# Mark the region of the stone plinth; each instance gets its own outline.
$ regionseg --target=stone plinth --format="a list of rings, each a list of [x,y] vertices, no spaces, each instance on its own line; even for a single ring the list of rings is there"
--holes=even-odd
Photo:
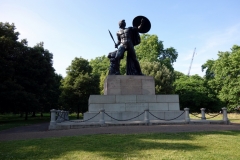
[[[128,76],[118,75],[111,75],[107,76],[104,82],[104,95],[155,95],[155,82],[153,77],[147,76],[134,76],[126,75]]]
[[[178,95],[90,95],[89,100],[88,112],[98,112],[102,109],[103,109],[107,112],[128,112],[126,111],[135,112],[142,112],[147,109],[151,111],[178,111],[180,110],[179,103],[179,99]]]
[[[104,109],[106,113],[117,119],[122,120],[128,119],[136,116],[148,109],[148,110],[156,116],[163,119],[169,119],[173,118],[178,117],[177,120],[184,120],[184,115],[177,117],[183,113],[183,111],[180,111],[179,100],[179,95],[91,95],[89,98],[89,103],[88,112],[84,113],[84,121],[96,115],[99,111]],[[109,117],[105,116],[105,121],[116,121]],[[99,116],[97,116],[89,121],[91,122],[99,120]],[[143,120],[143,115],[142,115],[132,120]],[[156,118],[150,115],[148,120],[157,120]]]
[[[88,112],[84,113],[84,121],[94,122],[98,121],[101,117],[99,113],[100,110],[104,110],[106,115],[105,116],[105,122],[118,122],[115,120],[122,121],[130,119],[132,121],[144,121],[144,114],[145,110],[154,115],[149,115],[149,121],[161,119],[169,120],[173,119],[180,120],[184,120],[184,116],[183,111],[180,111],[179,100],[179,95],[155,95],[155,82],[153,77],[147,76],[136,76],[110,75],[105,79],[104,86],[104,95],[90,95],[89,100]]]

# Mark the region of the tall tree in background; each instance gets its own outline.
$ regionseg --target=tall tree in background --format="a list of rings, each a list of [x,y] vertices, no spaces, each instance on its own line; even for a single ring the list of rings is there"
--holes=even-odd
[[[139,61],[149,62],[153,62],[155,61],[160,62],[170,69],[172,71],[174,70],[173,65],[174,61],[175,63],[178,56],[178,54],[174,48],[172,47],[164,49],[163,41],[159,41],[157,35],[143,34],[141,36],[141,42],[139,45],[135,47],[138,59],[139,59]]]
[[[68,109],[71,113],[73,111],[77,112],[77,118],[79,118],[79,113],[82,113],[87,111],[88,103],[88,99],[91,94],[99,94],[99,75],[95,74],[91,74],[92,70],[92,68],[87,60],[86,60],[82,58],[75,58],[67,69],[67,76],[63,79],[61,83],[62,83],[61,88],[62,92],[60,97],[60,101],[64,109]]]
[[[108,71],[110,63],[109,62],[109,58],[108,60],[107,56],[104,55],[100,57],[96,57],[95,59],[91,59],[89,63],[92,68],[92,73],[95,74],[99,75],[99,77],[102,73],[106,73]]]
[[[221,109],[222,105],[221,101],[220,101],[211,89],[205,82],[204,78],[201,77],[197,75],[190,76],[190,77],[186,75],[181,75],[175,80],[174,85],[176,94],[179,94],[180,102],[181,109],[185,108],[189,108],[193,112],[199,112],[201,108],[205,108],[211,111],[218,111]]]
[[[27,46],[27,41],[25,40],[18,41],[19,32],[15,32],[15,28],[14,24],[4,23],[0,23],[0,70],[1,74],[0,83],[0,88],[1,112],[25,112],[25,119],[27,119],[29,112],[42,111],[43,106],[50,102],[51,96],[46,94],[53,84],[54,74],[54,70],[52,66],[52,59],[53,57],[51,53],[43,47],[43,43],[38,44],[32,48]]]
[[[234,111],[240,104],[240,51],[240,46],[236,45],[235,45],[231,48],[231,52],[219,52],[217,60],[213,61],[212,62],[208,60],[203,66],[203,69],[207,68],[206,69],[206,77],[211,74],[211,79],[208,80],[208,83],[214,90],[220,99],[227,105],[228,111]]]
[[[159,94],[169,94],[174,92],[173,84],[174,80],[174,71],[173,64],[176,60],[178,55],[175,49],[172,47],[164,49],[163,42],[158,40],[158,36],[156,35],[142,34],[141,37],[141,43],[137,46],[135,47],[137,54],[137,56],[139,60],[141,65],[142,71],[145,75],[152,76],[155,78],[155,83],[156,93]]]
[[[154,77],[155,81],[155,88],[156,94],[170,94],[174,92],[173,84],[174,80],[174,76],[173,72],[168,69],[165,65],[155,61],[156,62],[141,62],[141,65],[142,71],[145,75],[152,76]]]

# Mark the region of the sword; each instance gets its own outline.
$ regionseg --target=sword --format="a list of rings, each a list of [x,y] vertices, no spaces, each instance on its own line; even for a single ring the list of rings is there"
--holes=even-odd
[[[116,43],[110,31],[111,30],[108,30],[111,37],[116,47]],[[118,48],[118,47],[117,46],[117,48]]]

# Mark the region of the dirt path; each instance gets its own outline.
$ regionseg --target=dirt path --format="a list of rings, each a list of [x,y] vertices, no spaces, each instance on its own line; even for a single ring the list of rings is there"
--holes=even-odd
[[[211,124],[207,124],[195,125],[191,124],[173,125],[162,125],[142,126],[144,125],[138,126],[117,126],[99,127],[83,128],[79,129],[61,130],[53,130],[49,131],[48,128],[49,123],[44,123],[42,124],[32,125],[28,126],[18,127],[11,129],[0,131],[0,141],[20,140],[35,139],[55,137],[74,136],[82,135],[105,134],[125,134],[148,133],[166,133],[189,132],[212,131],[235,130],[240,130],[240,125],[238,124],[225,125]]]

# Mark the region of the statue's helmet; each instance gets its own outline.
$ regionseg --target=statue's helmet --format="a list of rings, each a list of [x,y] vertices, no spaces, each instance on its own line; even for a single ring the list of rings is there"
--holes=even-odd
[[[126,23],[124,19],[123,20],[119,21],[119,28],[123,27],[123,25],[126,25]],[[125,27],[125,26],[124,26]]]

